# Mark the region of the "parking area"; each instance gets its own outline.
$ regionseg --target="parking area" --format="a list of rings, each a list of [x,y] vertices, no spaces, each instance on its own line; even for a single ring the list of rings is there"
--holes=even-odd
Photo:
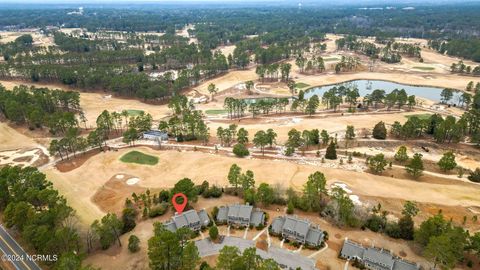
[[[257,249],[257,254],[264,259],[268,259],[270,258],[274,260],[284,269],[296,269],[298,268],[307,270],[311,269],[312,270],[316,269],[315,266],[315,261],[312,259],[282,248],[270,246],[267,251],[261,249]],[[203,257],[219,254],[220,250],[225,246],[237,246],[242,253],[246,248],[255,247],[255,241],[252,240],[229,236],[225,236],[221,243],[214,243],[207,239],[203,239],[195,241],[200,256]]]

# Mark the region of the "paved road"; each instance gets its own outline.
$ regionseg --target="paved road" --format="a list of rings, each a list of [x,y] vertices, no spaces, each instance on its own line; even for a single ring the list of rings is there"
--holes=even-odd
[[[2,257],[0,258],[4,261],[10,262],[18,270],[42,270],[36,263],[28,258],[27,254],[13,238],[9,234],[1,224],[0,226],[0,249]]]
[[[284,249],[276,247],[270,247],[267,252],[257,248],[257,254],[261,257],[265,259],[271,258],[279,264],[280,264],[282,269],[295,269],[299,268],[303,270],[316,270],[314,260],[301,255],[297,253],[293,253]],[[209,239],[198,240],[194,242],[198,249],[200,257],[203,257],[218,254],[221,249],[225,246],[236,246],[242,253],[246,248],[255,247],[255,242],[251,240],[235,237],[225,237],[223,242],[219,244],[212,243]]]

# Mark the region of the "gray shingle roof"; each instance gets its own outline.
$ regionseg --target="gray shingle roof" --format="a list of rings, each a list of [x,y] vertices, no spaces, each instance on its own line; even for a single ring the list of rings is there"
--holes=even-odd
[[[415,263],[414,263],[399,259],[398,258],[395,262],[393,269],[394,270],[417,270],[421,268]]]
[[[310,226],[310,223],[304,220],[301,220],[297,218],[289,216],[287,216],[286,219],[284,226],[284,229],[295,232],[300,235],[306,236]]]
[[[249,205],[242,205],[237,204],[233,205],[230,205],[228,208],[228,216],[239,217],[243,219],[250,219],[251,214],[253,209],[253,206]]]
[[[210,223],[210,219],[209,219],[208,215],[204,209],[203,209],[199,211],[198,214],[201,224],[201,226],[206,226]]]
[[[264,212],[263,211],[259,211],[255,210],[256,211],[252,212],[250,223],[255,226],[257,226],[261,224],[263,224],[265,216]]]
[[[365,252],[364,253],[364,260],[367,261],[371,262],[375,264],[387,267],[388,269],[392,269],[394,264],[394,259],[391,253],[385,250],[374,248],[366,248]]]
[[[421,268],[415,263],[410,262],[396,257],[390,252],[386,250],[374,247],[370,247],[364,248],[361,244],[350,241],[346,239],[342,248],[341,253],[342,257],[347,258],[353,258],[355,257],[364,262],[373,265],[373,267],[368,267],[371,269],[382,269],[405,270],[417,270]]]
[[[274,219],[271,225],[271,228],[274,233],[279,234],[282,232],[282,228],[283,228],[285,222],[285,218],[283,217],[278,217]]]
[[[363,259],[363,255],[365,251],[365,248],[359,244],[356,243],[348,240],[345,240],[341,251],[341,255],[344,257]]]
[[[227,219],[228,207],[221,206],[223,207],[220,207],[218,212],[217,215],[216,219],[221,222],[223,222],[227,221]]]
[[[316,228],[310,228],[308,231],[306,238],[306,241],[313,244],[318,245],[322,242],[324,237],[324,233],[320,230]]]
[[[170,222],[167,222],[164,224],[167,230],[172,231],[170,232],[175,232],[177,228],[176,227],[175,223],[172,221],[168,221]]]

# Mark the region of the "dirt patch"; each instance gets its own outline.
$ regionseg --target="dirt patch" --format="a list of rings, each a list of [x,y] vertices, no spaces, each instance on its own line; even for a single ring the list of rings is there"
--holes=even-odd
[[[81,154],[80,154],[75,157],[69,159],[65,159],[57,163],[56,162],[55,168],[64,173],[64,172],[68,172],[73,170],[83,165],[87,160],[96,155],[102,153],[106,153],[98,149],[94,149]]]
[[[14,158],[13,160],[15,162],[30,162],[33,158],[33,156],[25,156],[23,157]]]
[[[133,192],[138,194],[143,192],[147,189],[139,186],[136,183],[131,185],[127,183],[131,179],[135,179],[135,177],[130,175],[121,174],[122,178],[119,178],[120,174],[117,174],[109,179],[94,195],[91,199],[93,203],[95,203],[103,212],[119,213],[123,210],[125,201],[126,198],[130,197]]]

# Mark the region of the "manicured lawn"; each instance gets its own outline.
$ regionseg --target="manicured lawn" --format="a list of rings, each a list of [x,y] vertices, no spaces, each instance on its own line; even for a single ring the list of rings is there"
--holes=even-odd
[[[414,69],[416,69],[429,71],[436,69],[433,67],[428,67],[416,66],[414,67],[412,68]]]
[[[127,111],[130,117],[131,116],[135,116],[139,115],[143,112],[145,111],[141,110],[136,110],[130,109],[132,110],[127,110]]]
[[[416,114],[414,115],[409,115],[405,116],[406,118],[410,118],[414,116],[418,117],[421,120],[426,120],[430,118],[432,114]]]
[[[148,165],[153,165],[157,164],[159,160],[158,157],[148,155],[138,151],[131,151],[123,155],[120,159],[121,161],[127,163],[134,163]]]
[[[326,62],[331,61],[336,61],[341,60],[339,58],[335,57],[328,57],[330,58],[326,58],[322,59]]]
[[[295,84],[296,88],[305,88],[311,85],[305,83],[299,82]]]
[[[219,109],[212,109],[210,110],[206,110],[205,113],[211,115],[218,115],[227,113],[227,110]]]

